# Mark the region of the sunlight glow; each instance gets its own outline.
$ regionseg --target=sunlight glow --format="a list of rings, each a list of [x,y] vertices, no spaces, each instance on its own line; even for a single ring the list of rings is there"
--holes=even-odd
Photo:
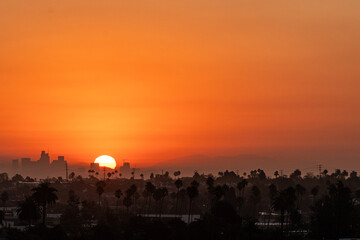
[[[101,155],[103,156],[100,156],[95,159],[95,163],[99,163],[99,166],[102,167],[107,167],[113,169],[116,167],[116,162],[114,158],[110,156],[106,155]]]

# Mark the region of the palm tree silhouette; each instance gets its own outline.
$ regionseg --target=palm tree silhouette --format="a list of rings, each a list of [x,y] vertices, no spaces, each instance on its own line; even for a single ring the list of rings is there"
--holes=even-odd
[[[269,187],[269,196],[268,194],[270,201],[269,211],[268,222],[268,229],[270,225],[271,216],[273,209],[273,207],[272,202],[273,202],[275,198],[278,193],[278,191],[275,185],[273,184],[272,183]]]
[[[168,195],[168,191],[167,188],[163,187],[164,188],[157,188],[154,193],[153,196],[153,197],[157,203],[157,205],[159,217],[161,217],[162,211],[162,207],[164,198]]]
[[[73,173],[72,171],[69,176],[69,179],[72,180],[74,179],[75,175],[74,171]]]
[[[3,191],[1,195],[1,199],[4,211],[5,211],[6,203],[8,201],[9,197],[9,195],[7,191]]]
[[[123,200],[123,205],[127,207],[127,211],[129,212],[129,207],[135,203],[135,198],[136,200],[135,196],[136,198],[137,189],[136,184],[135,186],[134,184],[130,186],[126,191],[126,196]]]
[[[3,226],[4,225],[5,215],[4,211],[0,210],[0,225]]]
[[[123,194],[121,190],[122,189],[117,189],[114,194],[117,199],[116,203],[116,207],[118,210],[118,203],[120,199]]]
[[[187,187],[186,191],[189,198],[189,208],[188,219],[188,223],[190,223],[191,219],[192,209],[192,205],[194,198],[195,198],[199,195],[198,186],[199,188],[199,183],[197,181],[193,181],[191,184],[191,186]]]
[[[123,204],[127,209],[127,213],[129,213],[129,209],[132,204],[133,204],[132,200],[130,196],[125,196],[123,200]]]
[[[56,194],[57,190],[54,188],[49,186],[51,185],[47,182],[45,182],[38,185],[40,186],[37,187],[32,189],[35,202],[40,206],[41,206],[42,212],[42,223],[45,224],[46,214],[46,209],[47,205],[50,205],[55,203],[58,198]]]
[[[313,197],[313,203],[315,203],[316,199],[317,194],[318,196],[319,190],[319,186],[315,186],[315,187],[311,189],[311,194]]]
[[[306,193],[306,189],[300,184],[297,184],[295,187],[295,189],[298,201],[297,202],[297,208],[299,209],[301,207],[302,199],[303,195]]]
[[[181,186],[182,188],[183,183],[181,179],[177,179],[174,183],[177,189],[176,198],[175,210],[175,214],[177,214],[178,203],[179,195],[178,197]]]
[[[148,199],[148,203],[147,214],[149,214],[149,212],[151,204],[151,197],[154,193],[156,189],[156,187],[149,181],[148,181],[145,186],[145,190],[147,193],[146,195]]]
[[[31,197],[25,197],[25,200],[19,203],[19,208],[17,209],[17,213],[20,220],[24,220],[28,222],[28,226],[31,227],[32,220],[36,220],[39,219],[40,215],[40,210],[38,206],[33,197],[29,196]]]
[[[290,213],[294,208],[295,202],[296,200],[295,189],[291,187],[288,187],[288,188],[284,190],[279,192],[278,196],[275,197],[273,203],[273,207],[276,211],[280,211],[281,229],[281,235],[283,232],[283,227],[285,219],[285,212],[286,212]]]
[[[241,197],[244,198],[244,192],[246,187],[248,183],[249,182],[245,179],[244,179],[237,184],[237,188],[241,194]]]
[[[181,172],[180,171],[176,171],[173,173],[175,177],[175,180],[179,175],[180,177]]]
[[[1,199],[3,207],[3,211],[2,211],[4,215],[4,216],[5,217],[6,205],[7,200],[8,202],[9,196],[9,195],[7,191],[3,191],[5,192],[2,192],[1,197]],[[4,220],[2,221],[5,221],[5,218],[4,218]]]
[[[208,192],[211,194],[213,190],[215,181],[214,178],[212,178],[211,176],[207,178],[206,183],[208,187]]]
[[[225,188],[222,186],[219,185],[215,187],[214,186],[213,193],[215,196],[215,200],[218,201],[223,197],[225,193],[224,192]]]
[[[254,185],[251,189],[251,199],[253,203],[254,207],[253,212],[253,216],[256,217],[257,215],[257,206],[261,199],[261,194],[260,189],[256,186]]]
[[[98,195],[98,202],[100,208],[101,205],[101,197],[104,192],[104,189],[106,185],[107,184],[103,181],[98,181],[96,184],[96,191]]]

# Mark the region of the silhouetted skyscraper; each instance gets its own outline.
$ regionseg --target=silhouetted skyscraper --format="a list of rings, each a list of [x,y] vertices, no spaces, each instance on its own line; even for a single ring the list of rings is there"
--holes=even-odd
[[[14,159],[13,161],[12,159],[12,173],[14,174],[19,173],[20,168],[19,161],[18,159]]]
[[[58,158],[57,160],[53,160],[51,164],[51,171],[55,177],[59,177],[66,178],[66,166],[67,162],[65,160],[64,156],[58,156]]]
[[[50,163],[50,160],[49,153],[45,153],[45,151],[42,151],[41,154],[41,156],[39,160],[38,159],[39,167],[49,167]]]
[[[26,169],[30,168],[31,162],[31,158],[21,158],[21,167],[23,170]]]

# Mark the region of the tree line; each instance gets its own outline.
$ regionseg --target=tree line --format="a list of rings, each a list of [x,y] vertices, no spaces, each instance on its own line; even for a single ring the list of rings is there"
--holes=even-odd
[[[196,173],[191,177],[180,177],[181,171],[175,172],[172,178],[169,173],[155,175],[150,179],[99,179],[93,174],[86,178],[74,176],[70,182],[65,182],[58,179],[49,179],[32,188],[24,186],[18,181],[19,177],[0,181],[1,188],[6,189],[0,194],[3,208],[0,212],[1,224],[6,225],[5,220],[6,206],[16,206],[20,225],[24,223],[29,227],[23,233],[10,228],[1,232],[9,237],[16,236],[26,236],[31,233],[38,236],[40,229],[50,235],[59,230],[64,239],[95,239],[96,234],[100,234],[102,228],[109,227],[115,239],[137,239],[136,227],[149,236],[157,235],[148,228],[155,227],[165,232],[156,239],[177,239],[181,236],[191,239],[335,239],[342,237],[360,237],[360,180],[355,171],[350,173],[337,169],[331,174],[326,170],[315,176],[308,174],[303,177],[301,171],[297,169],[288,176],[282,175],[275,171],[273,177],[266,176],[264,170],[258,169],[241,175],[231,171],[219,172],[217,176]],[[48,211],[61,214],[60,222],[55,224],[46,220]],[[181,228],[181,235],[175,234]],[[193,215],[201,217],[194,220]],[[199,235],[199,230],[204,235]]]

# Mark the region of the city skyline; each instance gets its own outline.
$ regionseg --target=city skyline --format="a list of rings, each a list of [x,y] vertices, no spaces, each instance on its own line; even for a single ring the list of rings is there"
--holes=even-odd
[[[204,155],[198,155],[188,156],[158,163],[148,167],[144,167],[140,168],[128,159],[121,159],[121,164],[118,160],[114,168],[101,166],[94,160],[93,162],[81,164],[73,164],[67,160],[65,162],[65,156],[59,156],[51,161],[50,153],[43,150],[38,160],[30,158],[11,159],[11,166],[6,168],[2,168],[3,172],[8,172],[10,177],[19,174],[25,177],[34,177],[38,179],[55,178],[69,179],[69,175],[86,177],[93,176],[102,179],[108,178],[108,172],[113,174],[109,177],[120,178],[142,178],[149,179],[150,175],[155,174],[163,174],[166,172],[173,174],[177,172],[181,172],[183,176],[191,177],[196,172],[200,174],[211,174],[216,175],[220,172],[228,171],[232,171],[238,174],[248,174],[252,171],[260,168],[270,177],[276,173],[280,173],[281,176],[289,176],[294,170],[289,167],[281,166],[273,159],[261,156],[251,155],[223,156],[217,156],[213,157]],[[305,166],[300,165],[297,169],[309,176],[319,176],[324,171],[338,171],[338,169],[348,171],[360,171],[356,169],[343,167],[337,165],[333,168],[323,164],[319,163]],[[242,162],[252,162],[252,164],[243,165]],[[233,162],[238,162],[240,165],[234,165]],[[197,165],[192,164],[196,161]],[[219,168],[219,161],[221,163]],[[167,163],[172,162],[172,164]]]

